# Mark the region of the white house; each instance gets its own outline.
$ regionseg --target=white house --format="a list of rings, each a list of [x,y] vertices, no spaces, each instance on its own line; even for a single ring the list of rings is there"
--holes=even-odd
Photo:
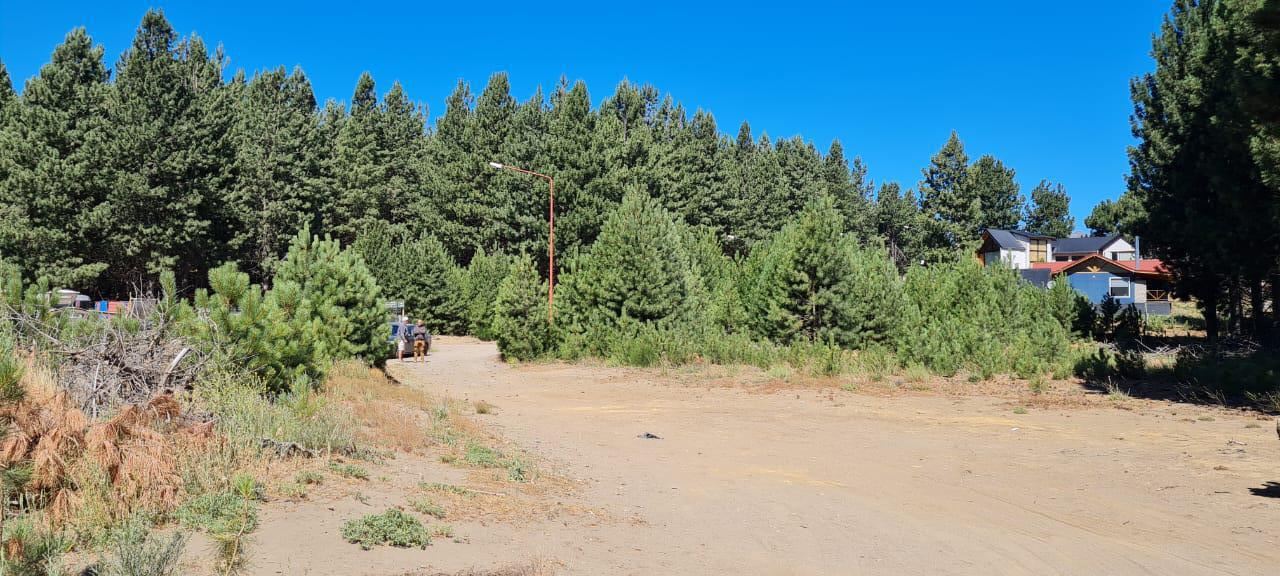
[[[1118,234],[1104,237],[1059,238],[1013,230],[987,229],[983,233],[979,256],[985,265],[1001,263],[1016,269],[1031,269],[1036,263],[1053,262],[1072,262],[1094,254],[1116,261],[1133,261],[1137,259],[1136,247]]]

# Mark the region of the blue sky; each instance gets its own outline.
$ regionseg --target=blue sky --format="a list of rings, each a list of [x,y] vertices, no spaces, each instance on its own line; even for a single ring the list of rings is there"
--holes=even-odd
[[[1094,204],[1123,191],[1129,131],[1128,79],[1151,68],[1149,43],[1169,0],[1126,0],[1087,10],[1075,2],[959,1],[813,3],[796,1],[756,9],[737,2],[686,3],[476,3],[306,2],[28,2],[0,0],[0,56],[18,85],[36,73],[68,31],[81,24],[106,49],[108,64],[113,65],[148,7],[162,7],[176,29],[224,46],[234,70],[301,65],[312,81],[319,99],[348,99],[360,72],[371,71],[382,93],[397,79],[414,99],[426,104],[433,117],[459,77],[479,91],[493,71],[509,72],[515,96],[527,99],[539,84],[549,90],[561,75],[586,81],[597,104],[624,78],[654,85],[692,109],[712,111],[722,130],[734,135],[743,119],[775,138],[802,135],[825,150],[834,138],[865,160],[875,181],[895,180],[914,188],[924,164],[956,129],[973,158],[990,152],[1015,168],[1025,195],[1043,177],[1066,184],[1079,228]]]

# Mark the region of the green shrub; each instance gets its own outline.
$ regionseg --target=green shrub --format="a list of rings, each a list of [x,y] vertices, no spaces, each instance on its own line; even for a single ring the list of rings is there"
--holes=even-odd
[[[498,295],[498,288],[509,273],[511,266],[511,259],[502,254],[488,254],[481,247],[473,256],[465,272],[461,297],[465,304],[465,314],[469,332],[479,338],[486,340],[493,340],[497,337],[494,331],[495,305]]]
[[[364,468],[354,464],[331,461],[328,466],[330,470],[342,477],[359,479],[360,480],[366,480],[370,477],[368,471]]]
[[[467,448],[464,460],[470,465],[483,468],[491,468],[500,467],[502,457],[501,453],[491,448],[475,443],[470,443]]]
[[[252,498],[240,492],[229,490],[221,492],[203,494],[186,502],[178,508],[174,515],[179,522],[187,528],[204,531],[214,535],[244,533],[250,532],[257,527],[257,507]]]
[[[151,532],[149,523],[143,519],[135,518],[117,530],[112,543],[113,559],[104,566],[103,576],[179,576],[179,562],[188,540],[188,534],[181,532],[176,532],[167,537],[162,537]]]
[[[277,264],[272,293],[290,284],[300,291],[295,300],[308,305],[292,311],[291,315],[309,322],[315,332],[315,343],[321,356],[333,359],[362,357],[370,361],[381,360],[386,351],[386,340],[389,330],[379,285],[358,252],[342,248],[337,240],[312,236],[305,226],[294,238],[284,258]]]
[[[446,515],[445,509],[428,498],[419,498],[411,501],[410,504],[414,510],[422,514],[440,519],[443,519]]]
[[[27,516],[9,519],[4,526],[3,539],[5,543],[14,542],[20,544],[20,553],[16,555],[5,554],[0,563],[0,574],[7,576],[63,576],[62,557],[71,549],[71,542],[59,534],[49,531],[38,518]]]
[[[909,269],[904,283],[905,311],[896,338],[899,357],[905,362],[917,362],[942,375],[949,376],[964,368],[985,378],[994,374],[1014,371],[1029,374],[1058,359],[1069,350],[1069,331],[1054,314],[1053,295],[1020,279],[1014,271],[966,261]]]
[[[388,545],[398,547],[416,547],[425,549],[430,540],[429,533],[418,519],[395,509],[388,509],[382,514],[365,516],[359,519],[345,522],[341,529],[341,535],[348,542],[358,544],[363,550],[369,550],[378,545]]]
[[[801,341],[835,343],[843,346],[860,347],[889,340],[901,306],[897,270],[882,249],[860,249],[855,238],[843,234],[844,222],[832,199],[822,196],[809,204],[796,220],[785,227],[766,244],[752,252],[745,265],[743,294],[755,334],[780,343]]]
[[[323,476],[320,472],[312,470],[305,470],[303,471],[299,471],[295,476],[294,481],[299,484],[308,485],[317,485],[323,483]]]
[[[552,345],[552,335],[548,321],[546,285],[539,281],[536,269],[529,257],[523,256],[511,264],[506,278],[499,284],[494,302],[491,332],[504,358],[520,360],[534,359],[548,353]]]

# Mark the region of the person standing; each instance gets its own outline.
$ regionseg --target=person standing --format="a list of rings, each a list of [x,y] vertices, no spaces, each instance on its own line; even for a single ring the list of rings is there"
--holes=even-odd
[[[413,328],[405,318],[401,322],[397,340],[397,357],[399,361],[403,362],[403,357],[406,351],[411,345],[412,332]]]
[[[414,361],[418,361],[425,362],[426,349],[428,336],[425,324],[420,318],[413,329],[413,347]]]

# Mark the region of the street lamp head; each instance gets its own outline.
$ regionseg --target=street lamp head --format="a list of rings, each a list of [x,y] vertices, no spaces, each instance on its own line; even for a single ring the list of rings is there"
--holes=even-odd
[[[505,167],[502,163],[496,162],[492,162],[492,161],[488,163],[489,166],[495,169],[501,170]]]

